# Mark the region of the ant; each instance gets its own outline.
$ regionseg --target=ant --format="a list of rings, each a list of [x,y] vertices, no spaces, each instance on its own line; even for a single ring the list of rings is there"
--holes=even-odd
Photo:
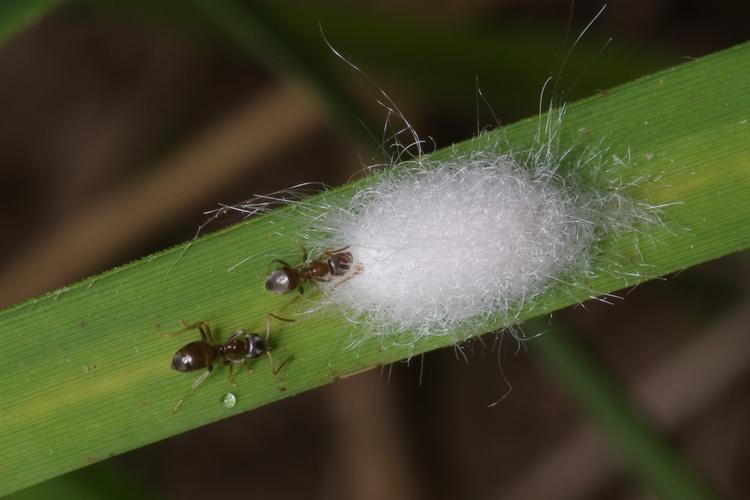
[[[279,263],[282,267],[271,272],[265,283],[265,289],[275,294],[282,294],[291,292],[295,289],[299,290],[300,295],[304,293],[303,284],[308,282],[317,285],[318,282],[327,281],[334,277],[344,276],[350,269],[353,261],[352,253],[348,251],[349,246],[334,250],[323,251],[323,257],[308,261],[308,251],[303,247],[303,264],[295,267],[280,259],[274,259],[269,264],[269,269],[274,262]]]
[[[190,372],[205,368],[206,370],[190,387],[186,393],[175,405],[172,410],[172,415],[176,414],[186,398],[211,374],[215,362],[220,361],[225,365],[229,365],[229,383],[236,388],[233,378],[233,365],[244,364],[248,371],[252,372],[250,366],[245,363],[250,359],[259,357],[265,354],[270,360],[274,376],[290,361],[291,356],[282,362],[280,366],[276,367],[268,345],[268,340],[270,333],[270,319],[275,318],[283,321],[292,322],[296,320],[282,318],[272,313],[266,317],[266,335],[262,336],[256,333],[249,333],[244,329],[237,329],[223,344],[215,341],[209,322],[202,321],[191,325],[181,321],[183,331],[197,329],[201,336],[201,340],[190,342],[178,350],[172,358],[171,368],[181,372]],[[162,334],[162,336],[170,336],[173,334]]]

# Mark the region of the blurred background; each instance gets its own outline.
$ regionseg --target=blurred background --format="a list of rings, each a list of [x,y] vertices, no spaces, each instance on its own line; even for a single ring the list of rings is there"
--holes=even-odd
[[[430,145],[439,148],[472,137],[479,130],[535,114],[543,81],[552,75],[557,95],[567,101],[603,92],[615,85],[745,41],[750,33],[748,4],[644,0],[611,3],[565,60],[577,36],[603,6],[597,2],[482,0],[348,2],[327,0],[263,3],[244,1],[140,1],[63,2],[0,46],[0,230],[0,306],[4,307],[192,238],[209,209],[307,181],[341,185],[365,165],[384,161],[380,148],[385,115],[376,103],[376,88],[334,56],[322,37],[384,87]],[[637,479],[594,416],[571,393],[548,356],[506,338],[501,350],[494,334],[465,346],[465,357],[451,348],[349,379],[122,455],[17,494],[29,498],[71,490],[76,497],[228,498],[425,499],[632,499],[653,497],[648,485]],[[737,254],[620,293],[626,299],[611,305],[591,303],[558,313],[555,323],[566,327],[568,343],[630,400],[663,445],[680,456],[696,475],[728,498],[750,498],[750,278],[750,254]],[[477,101],[479,87],[488,104]]]

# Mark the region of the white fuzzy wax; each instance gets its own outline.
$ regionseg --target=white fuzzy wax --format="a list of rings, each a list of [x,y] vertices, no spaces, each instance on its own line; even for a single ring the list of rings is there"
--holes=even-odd
[[[420,335],[439,334],[450,330],[470,319],[479,319],[502,313],[539,293],[554,275],[580,265],[593,236],[589,222],[580,219],[576,198],[564,192],[554,175],[545,171],[530,172],[518,167],[509,157],[480,155],[471,159],[431,166],[406,167],[394,175],[387,175],[357,194],[348,210],[339,212],[331,225],[334,241],[348,245],[354,259],[354,273],[341,283],[334,282],[324,288],[331,301],[358,316],[365,315],[381,334],[410,329]]]

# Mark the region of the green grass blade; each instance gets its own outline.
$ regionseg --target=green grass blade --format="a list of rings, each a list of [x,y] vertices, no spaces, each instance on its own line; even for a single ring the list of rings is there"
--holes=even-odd
[[[289,299],[269,296],[261,287],[270,255],[294,256],[298,251],[291,242],[298,222],[271,214],[201,238],[175,266],[182,249],[174,248],[0,313],[0,328],[3,333],[3,360],[0,377],[3,411],[0,415],[0,495],[117,454],[330,382],[357,371],[445,345],[449,340],[437,338],[421,341],[414,350],[382,345],[375,338],[347,351],[351,336],[360,335],[345,319],[330,310],[278,328],[273,339],[276,359],[295,357],[279,376],[271,375],[267,360],[259,359],[254,373],[237,375],[239,403],[230,411],[219,403],[228,388],[225,371],[219,368],[173,417],[170,409],[196,377],[168,370],[171,353],[195,335],[164,339],[156,332],[177,329],[177,321],[211,321],[221,339],[237,327],[261,328],[264,316]],[[681,202],[663,209],[670,227],[646,226],[650,243],[628,250],[612,239],[604,242],[601,259],[613,259],[622,266],[623,276],[602,273],[588,284],[605,293],[648,278],[623,277],[647,264],[653,276],[670,273],[750,246],[750,96],[746,90],[750,72],[750,44],[745,44],[642,79],[570,106],[563,135],[566,141],[595,141],[606,136],[613,152],[633,155],[631,168],[611,175],[660,177],[659,183],[644,184],[639,194],[653,203]],[[532,309],[524,310],[519,321],[586,299],[588,291],[556,289]],[[536,118],[508,126],[502,134],[512,145],[525,145],[536,130]],[[458,153],[466,153],[498,137],[492,134],[455,146]],[[325,196],[346,197],[355,189],[350,184]],[[258,256],[231,272],[226,271],[250,255]],[[290,238],[279,237],[278,231],[288,232]],[[486,329],[503,326],[499,321]]]
[[[54,7],[62,3],[62,0],[3,0],[0,3],[0,43],[5,41],[19,31],[31,24],[35,22]]]

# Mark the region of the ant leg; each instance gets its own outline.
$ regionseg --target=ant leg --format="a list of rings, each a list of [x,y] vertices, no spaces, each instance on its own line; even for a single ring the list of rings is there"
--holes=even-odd
[[[326,294],[322,288],[320,287],[320,283],[323,282],[327,283],[332,279],[329,277],[325,277],[327,278],[316,279],[309,282],[317,289],[317,291],[320,293],[324,296],[326,296]]]
[[[230,385],[237,389],[238,385],[233,381],[233,370],[234,364],[230,363],[228,368],[228,372],[229,380]]]
[[[276,314],[289,306],[301,298],[301,295],[299,295],[293,299],[276,311],[268,314],[265,319],[266,332],[265,333],[265,339],[267,343],[271,332],[271,320],[274,319],[287,322],[294,322],[297,320],[282,317]],[[273,374],[275,375],[291,360],[292,356],[291,356],[284,360],[278,368],[275,365],[270,349],[267,348],[265,352],[268,357],[271,364]],[[252,368],[248,365],[246,365],[247,369],[252,373]]]
[[[323,254],[329,257],[347,250],[352,247],[349,245],[346,246],[338,249],[328,250],[324,251]]]
[[[272,369],[272,371],[273,375],[277,375],[284,367],[289,362],[293,359],[293,355],[291,355],[284,360],[278,367],[276,367],[272,356],[270,351],[266,351],[266,353],[269,358]]]
[[[266,330],[265,337],[266,342],[270,336],[271,328],[271,320],[274,319],[287,322],[295,322],[296,320],[281,317],[273,313],[269,313],[265,319]]]
[[[345,283],[362,272],[363,270],[362,266],[361,265],[357,267],[357,269],[352,273],[350,273],[346,276],[336,282],[332,287],[337,288]]]
[[[228,343],[233,340],[247,333],[245,329],[241,328],[231,334],[224,343]]]
[[[210,325],[206,322],[201,322],[196,324],[201,336],[202,340],[210,342],[211,344],[215,344]]]
[[[290,264],[283,260],[279,259],[272,259],[268,264],[268,272],[270,273],[272,269],[272,265],[275,263],[281,264],[282,267],[287,268],[293,268]]]
[[[302,295],[299,295],[280,308],[273,312],[268,314],[265,319],[266,333],[265,337],[266,341],[269,338],[271,329],[271,318],[276,319],[281,321],[290,322],[294,322],[297,320],[282,317],[277,314],[282,311],[300,299]]]
[[[277,315],[274,313],[269,313],[266,317],[266,333],[265,337],[267,340],[270,335],[270,331],[271,319],[275,319],[286,322],[294,322],[297,320],[282,317]]]
[[[162,337],[171,337],[183,332],[188,331],[195,329],[198,329],[200,333],[203,340],[206,340],[207,338],[213,342],[210,325],[206,321],[201,321],[191,324],[188,323],[183,320],[178,321],[182,327],[179,331],[171,333],[167,332],[161,332],[159,335]]]
[[[295,241],[296,245],[302,250],[302,262],[304,263],[308,262],[308,259],[309,255],[307,250],[299,241]]]
[[[212,373],[210,368],[205,372],[193,383],[185,394],[175,405],[172,410],[172,415],[176,414],[180,408],[184,401],[191,393],[194,390],[204,382],[207,377]]]

